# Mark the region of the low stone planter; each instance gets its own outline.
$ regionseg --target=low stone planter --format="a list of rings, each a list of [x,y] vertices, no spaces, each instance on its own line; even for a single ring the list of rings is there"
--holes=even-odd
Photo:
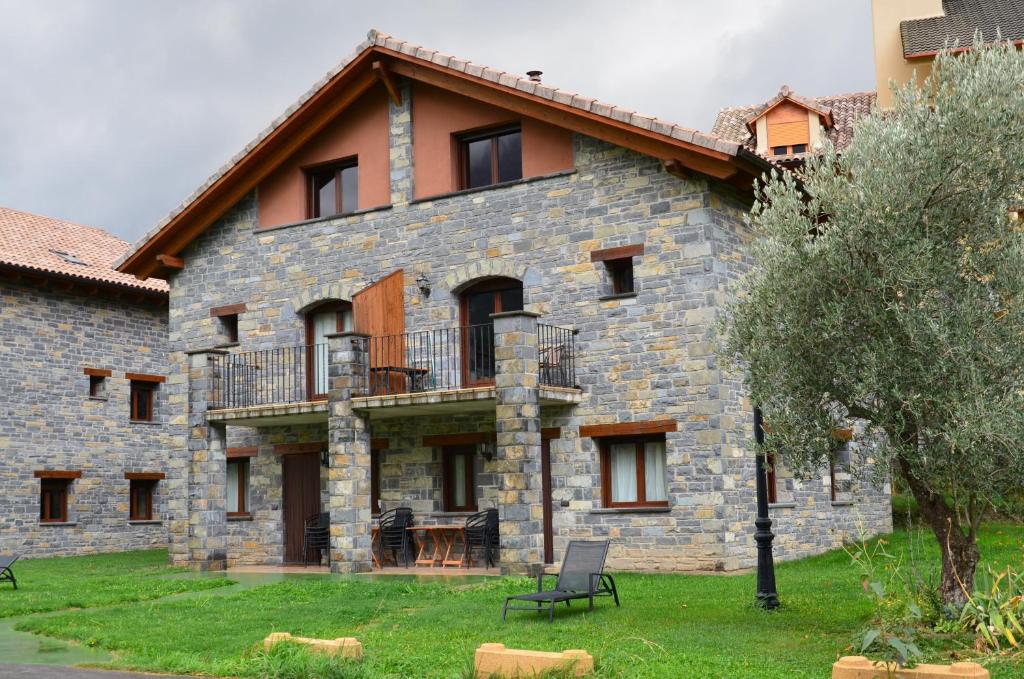
[[[354,659],[360,659],[364,656],[361,643],[355,638],[350,637],[327,640],[292,636],[290,633],[272,633],[264,639],[264,648],[269,651],[275,644],[282,642],[290,642],[308,646],[312,651],[324,653],[328,655]]]
[[[560,653],[513,649],[508,649],[501,643],[484,643],[476,650],[474,667],[477,679],[488,679],[493,673],[505,678],[532,677],[547,671],[571,668],[574,675],[578,677],[593,672],[593,657],[584,650],[566,650]]]
[[[989,679],[990,675],[987,669],[976,663],[970,662],[958,662],[951,665],[920,664],[911,669],[897,669],[892,676],[898,679]],[[832,679],[887,679],[890,675],[884,663],[874,662],[863,656],[848,656],[840,658],[833,666]]]

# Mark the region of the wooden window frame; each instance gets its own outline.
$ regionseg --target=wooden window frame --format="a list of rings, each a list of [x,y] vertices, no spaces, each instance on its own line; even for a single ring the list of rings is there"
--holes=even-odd
[[[341,174],[344,169],[357,168],[357,192],[358,190],[358,156],[352,156],[347,158],[304,168],[307,198],[307,218],[312,219],[324,218],[351,214],[359,210],[358,201],[356,206],[350,210],[343,205],[342,196],[342,185]],[[335,200],[338,211],[330,215],[319,214],[319,200],[318,193],[315,188],[315,178],[329,172],[333,173],[335,184]]]
[[[129,479],[129,521],[153,521],[153,499],[158,481],[155,479]],[[137,494],[145,492],[146,509],[143,515],[135,514]]]
[[[475,190],[482,189],[499,184],[522,179],[525,174],[522,169],[522,125],[518,123],[514,123],[461,134],[456,137],[458,165],[458,190]],[[468,149],[470,143],[490,138],[491,144],[491,183],[475,187],[469,187],[469,172]],[[498,151],[498,138],[517,132],[520,136],[520,150],[521,162],[520,177],[499,182]]]
[[[314,317],[319,314],[335,311],[335,332],[344,332],[344,312],[351,312],[354,326],[355,317],[353,305],[349,302],[343,301],[329,301],[311,308],[304,312],[306,356],[307,397],[309,401],[320,400],[325,400],[329,397],[327,393],[315,393],[316,376],[315,371],[314,338],[315,334],[314,327]]]
[[[777,461],[775,454],[766,454],[764,458],[765,462],[765,476],[767,495],[767,500],[769,504],[778,504],[777,471],[776,469]]]
[[[646,501],[645,451],[645,444],[653,441],[665,443],[667,456],[667,443],[664,435],[640,436],[606,437],[599,439],[601,479],[602,506],[606,508],[667,508],[669,504],[668,500],[662,501]],[[637,489],[637,502],[616,502],[612,500],[611,473],[611,445],[634,443],[636,454]]]
[[[476,451],[475,446],[451,446],[442,449],[442,480],[443,512],[472,512],[477,511],[477,500],[475,486],[475,463]],[[455,505],[453,490],[454,458],[460,454],[466,457],[465,495],[468,505]]]
[[[130,420],[134,422],[153,422],[155,414],[155,406],[156,382],[132,379],[130,382]],[[139,393],[144,391],[149,393],[148,408],[144,411],[141,407]]]
[[[829,465],[830,469],[830,498],[831,502],[837,502],[836,476],[836,466],[834,461],[830,461]]]
[[[463,384],[467,387],[487,386],[495,384],[495,379],[470,380],[470,376],[469,326],[469,309],[468,300],[471,295],[485,292],[499,293],[503,291],[517,289],[513,283],[518,283],[518,289],[523,292],[525,305],[525,291],[521,280],[508,277],[501,277],[492,279],[480,281],[462,290],[459,295],[460,326],[464,329],[461,333],[461,347]],[[501,313],[506,310],[502,308],[501,295],[496,293],[493,297],[494,303],[494,313]],[[492,353],[494,348],[492,339]]]
[[[61,478],[50,476],[40,478],[40,508],[39,523],[68,523],[68,497],[72,478]],[[51,503],[48,499],[48,493],[59,492],[60,512],[59,516],[53,516],[49,515]]]
[[[234,457],[227,460],[227,465],[236,465],[239,467],[238,482],[238,491],[239,505],[240,509],[237,511],[229,511],[225,514],[230,518],[245,518],[251,516],[247,489],[248,490],[250,474],[250,457]]]
[[[371,485],[370,499],[371,501],[371,512],[378,515],[381,511],[380,502],[381,489],[380,484],[382,457],[381,451],[371,449],[370,455],[371,465],[370,475]]]

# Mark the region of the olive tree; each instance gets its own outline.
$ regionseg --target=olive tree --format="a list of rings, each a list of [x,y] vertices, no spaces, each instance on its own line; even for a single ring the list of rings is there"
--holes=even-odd
[[[855,423],[868,455],[853,462],[856,471],[896,475],[910,491],[942,548],[941,593],[947,604],[962,605],[978,564],[977,530],[993,498],[1024,489],[1024,224],[1017,211],[1024,203],[1024,56],[1008,45],[976,46],[970,52],[938,55],[929,79],[897,89],[892,110],[874,111],[857,124],[852,144],[840,154],[828,147],[799,174],[775,173],[759,186],[751,217],[755,266],[741,285],[724,326],[726,355],[745,371],[751,400],[762,408],[773,449],[794,471],[820,470],[834,453],[833,430]]]

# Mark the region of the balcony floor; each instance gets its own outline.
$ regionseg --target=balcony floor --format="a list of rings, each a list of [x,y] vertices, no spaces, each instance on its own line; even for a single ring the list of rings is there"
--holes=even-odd
[[[375,420],[390,418],[471,412],[493,412],[496,404],[496,388],[491,386],[473,388],[377,396],[357,397],[352,399],[353,408]],[[208,420],[234,426],[258,427],[326,422],[328,418],[328,405],[325,400],[297,403],[264,405],[209,411]],[[576,405],[582,401],[582,391],[578,389],[541,386],[539,397],[541,407],[562,407]]]

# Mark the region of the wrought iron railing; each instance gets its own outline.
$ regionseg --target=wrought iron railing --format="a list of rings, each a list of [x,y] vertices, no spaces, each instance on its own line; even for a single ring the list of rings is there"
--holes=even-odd
[[[391,395],[461,389],[494,385],[496,370],[494,329],[488,324],[371,337],[364,339],[365,359],[361,383],[355,391],[360,395]],[[220,409],[303,402],[326,398],[328,390],[328,348],[325,343],[222,355],[212,357],[213,379],[210,409]],[[539,383],[546,386],[576,387],[575,330],[541,324],[538,328]]]
[[[212,357],[213,380],[210,409],[222,409],[277,404],[297,403],[325,398],[328,390],[328,348],[326,344],[296,346],[222,355]]]

